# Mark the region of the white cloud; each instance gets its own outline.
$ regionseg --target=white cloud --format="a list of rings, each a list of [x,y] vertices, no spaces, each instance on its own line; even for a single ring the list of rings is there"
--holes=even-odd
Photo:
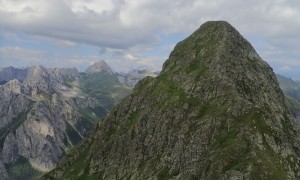
[[[0,22],[1,26],[11,30],[22,31],[38,35],[53,37],[70,41],[95,45],[103,47],[116,48],[127,48],[142,44],[148,44],[158,41],[158,35],[161,33],[182,33],[189,34],[205,21],[221,19],[227,20],[237,27],[245,35],[258,34],[267,38],[273,38],[279,35],[284,36],[296,36],[300,39],[298,32],[300,28],[299,10],[300,2],[294,1],[272,0],[260,1],[256,0],[252,1],[226,0],[207,1],[201,0],[176,0],[172,1],[164,0],[72,0],[12,0],[0,0]]]
[[[10,61],[14,61],[18,64],[34,63],[40,65],[38,64],[42,64],[47,61],[46,60],[44,56],[47,53],[44,51],[40,51],[29,49],[25,49],[18,47],[4,47],[0,48],[0,54],[1,64],[3,64],[3,66],[9,66]]]
[[[109,11],[111,11],[114,7],[113,1],[109,0],[93,1],[81,0],[71,0],[71,10],[75,13],[88,13],[93,12],[97,14],[99,14]]]
[[[292,70],[293,69],[289,66],[285,65],[286,66],[283,66],[279,68],[279,72],[288,72]]]
[[[216,0],[212,1],[200,0],[84,0],[0,0],[0,31],[11,31],[22,32],[31,34],[35,36],[41,36],[57,39],[57,46],[66,47],[71,47],[75,46],[79,43],[87,44],[99,47],[101,53],[104,54],[108,53],[111,58],[119,58],[125,61],[132,61],[147,64],[156,64],[158,57],[162,62],[165,57],[151,56],[143,56],[141,52],[146,51],[160,44],[160,36],[163,35],[181,34],[188,35],[198,28],[202,23],[208,20],[227,20],[233,25],[245,36],[249,38],[259,36],[264,42],[264,46],[258,46],[258,51],[262,57],[279,69],[283,65],[299,64],[300,50],[299,41],[300,43],[300,1],[292,0],[246,0],[242,1],[238,0]]]

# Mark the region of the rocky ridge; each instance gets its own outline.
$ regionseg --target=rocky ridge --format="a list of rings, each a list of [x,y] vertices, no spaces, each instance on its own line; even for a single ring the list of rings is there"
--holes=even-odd
[[[287,107],[284,96],[279,86],[277,79],[270,66],[260,58],[248,41],[241,36],[231,25],[223,21],[205,23],[189,37],[176,45],[159,76],[155,78],[148,77],[139,82],[132,94],[124,99],[103,121],[99,122],[94,133],[61,161],[59,166],[43,177],[43,179],[82,179],[87,178],[110,179],[300,179],[300,147],[299,130]]]

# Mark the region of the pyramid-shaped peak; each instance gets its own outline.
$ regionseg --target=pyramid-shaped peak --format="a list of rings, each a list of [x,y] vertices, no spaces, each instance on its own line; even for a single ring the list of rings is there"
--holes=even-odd
[[[171,53],[169,58],[164,64],[163,69],[161,74],[172,78],[172,81],[181,86],[188,92],[197,87],[190,85],[195,82],[199,82],[203,79],[211,79],[210,85],[219,86],[221,82],[227,84],[231,84],[230,86],[245,97],[251,102],[268,102],[272,97],[265,98],[263,91],[257,91],[257,89],[264,87],[268,93],[275,91],[278,86],[278,83],[271,67],[266,62],[261,59],[252,46],[235,28],[225,21],[210,21],[205,23],[191,35],[184,40],[178,43]],[[277,98],[279,103],[283,104],[284,100],[281,98]],[[216,84],[213,83],[214,80]]]
[[[231,29],[235,29],[231,24],[226,21],[222,20],[218,20],[220,21],[208,21],[202,24],[200,27],[210,26],[219,27],[227,28]]]
[[[96,62],[87,68],[85,72],[88,74],[94,74],[102,72],[105,72],[111,74],[113,73],[112,70],[108,64],[103,60]]]
[[[218,35],[218,36],[220,39],[224,37],[227,34],[235,34],[241,36],[239,32],[229,23],[226,21],[210,21],[203,23],[190,37],[194,38],[198,35],[202,35],[199,37],[202,37],[209,34],[208,38],[211,37]]]
[[[245,61],[254,60],[250,63],[257,60],[262,64],[265,64],[261,59],[252,46],[232,25],[225,21],[208,21],[200,26],[199,28],[188,37],[182,41],[177,44],[174,49],[171,53],[169,58],[164,64],[162,72],[169,71],[175,71],[182,70],[183,67],[187,73],[197,69],[202,68],[206,66],[209,68],[227,68],[233,64],[237,61]],[[241,63],[239,65],[243,65],[246,63]]]

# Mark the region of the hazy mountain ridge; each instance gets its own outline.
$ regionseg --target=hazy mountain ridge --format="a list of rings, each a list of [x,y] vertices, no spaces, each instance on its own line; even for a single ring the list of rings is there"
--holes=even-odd
[[[300,102],[300,83],[292,80],[293,79],[277,74],[277,78],[280,84],[280,86],[284,93],[289,96],[294,98],[295,99],[299,102]]]
[[[293,79],[289,78],[277,74],[277,78],[279,82],[281,88],[285,94],[288,106],[296,120],[297,120],[298,124],[300,124],[300,83],[292,80]]]
[[[0,68],[0,85],[4,84],[9,81],[14,79],[18,79],[21,82],[23,82],[27,75],[28,68],[17,68],[11,67],[7,67],[5,68]]]
[[[133,88],[138,82],[139,81],[144,78],[148,76],[153,77],[159,76],[157,75],[160,73],[156,72],[152,72],[146,69],[134,69],[126,73],[122,73],[124,74],[118,73],[118,78],[119,82],[126,86],[130,88]]]
[[[230,25],[226,22],[207,22],[186,39],[177,45],[164,65],[161,74],[156,78],[148,77],[138,83],[131,95],[127,97],[102,121],[98,125],[95,132],[72,152],[66,156],[59,166],[45,176],[44,179],[82,179],[86,178],[105,179],[269,179],[298,179],[300,174],[299,170],[300,162],[299,151],[300,147],[299,130],[286,105],[284,96],[270,66],[259,57],[251,45]]]

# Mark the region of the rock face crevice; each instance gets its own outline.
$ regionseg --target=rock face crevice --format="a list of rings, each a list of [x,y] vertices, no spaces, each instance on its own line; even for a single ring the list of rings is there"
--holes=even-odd
[[[58,167],[45,176],[44,179],[58,178],[65,179],[91,178],[116,179],[277,179],[296,179],[300,177],[299,131],[286,106],[283,94],[279,87],[277,80],[270,66],[262,60],[248,41],[242,37],[238,31],[228,23],[223,21],[206,22],[188,38],[178,43],[164,64],[163,69],[159,76],[155,78],[148,77],[138,83],[132,94],[127,97],[102,121],[97,126],[93,134],[83,142],[72,152],[65,157]]]

